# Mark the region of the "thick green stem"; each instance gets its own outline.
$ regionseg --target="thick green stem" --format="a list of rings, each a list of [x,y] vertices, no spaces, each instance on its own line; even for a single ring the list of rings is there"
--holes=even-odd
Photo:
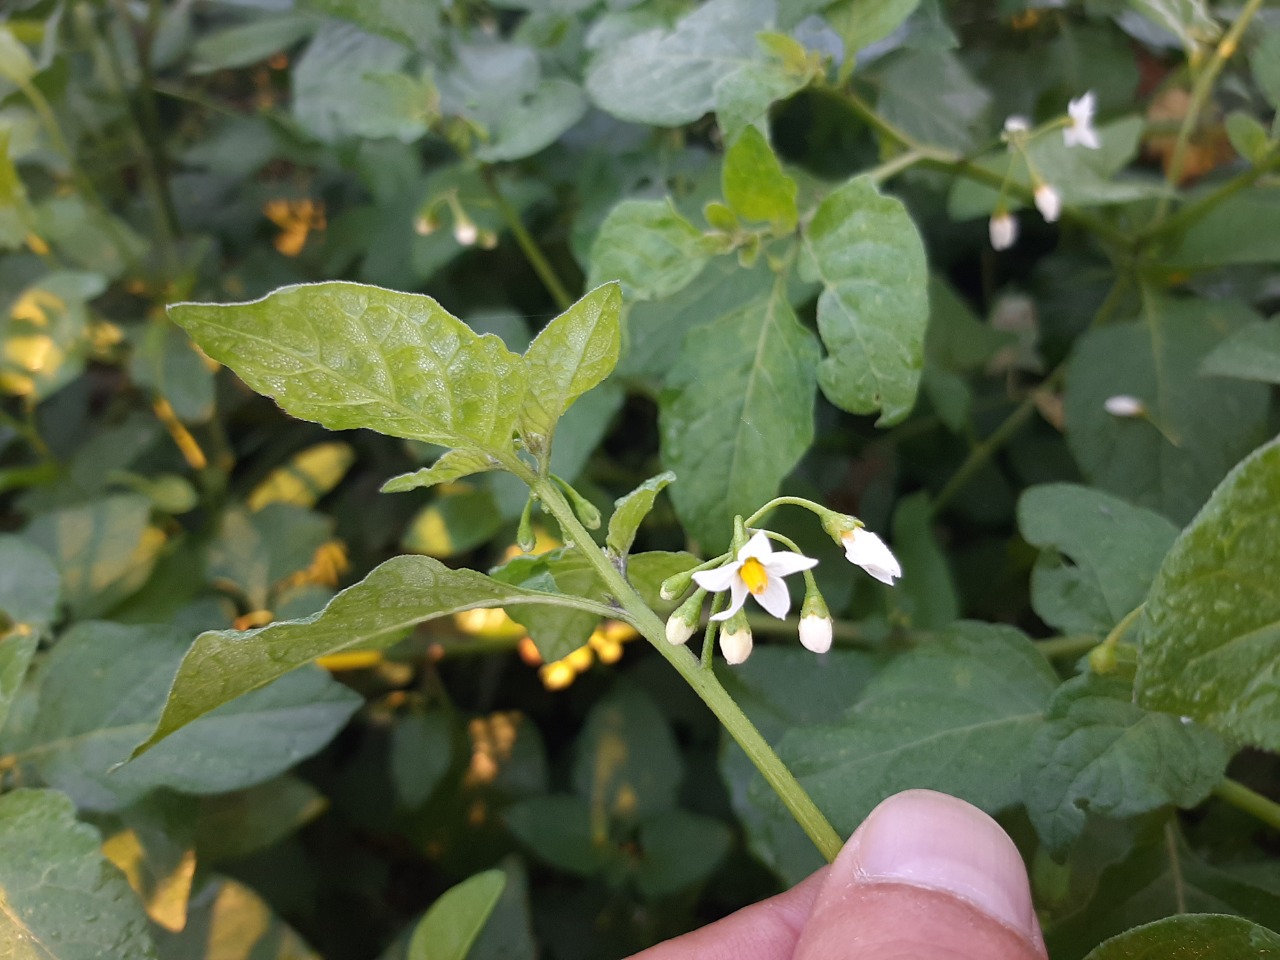
[[[1082,634],[1057,637],[1035,642],[1035,647],[1047,659],[1067,658],[1081,656],[1097,646],[1099,639],[1095,634]]]
[[[511,231],[526,258],[559,308],[565,311],[573,304],[574,300],[535,240],[524,225],[518,213],[505,198],[497,184],[491,168],[482,168],[482,179],[495,205],[507,226]]]
[[[1251,815],[1275,830],[1280,831],[1280,804],[1232,779],[1226,778],[1212,790],[1215,796],[1242,811]]]
[[[1189,104],[1176,140],[1166,172],[1166,183],[1175,187],[1179,184],[1184,168],[1192,134],[1197,126],[1200,115],[1211,93],[1216,80],[1227,60],[1237,52],[1244,30],[1262,5],[1262,0],[1247,0],[1239,15],[1217,46],[1212,57],[1194,84]],[[1166,194],[1159,202],[1153,222],[1159,225],[1167,213],[1170,199]]]
[[[704,669],[686,646],[674,646],[666,641],[665,626],[592,539],[557,486],[547,478],[537,476],[525,463],[512,459],[504,465],[527,483],[559,523],[567,539],[573,542],[596,571],[622,609],[618,616],[629,621],[669,662],[708,706],[747,755],[827,861],[832,861],[842,846],[842,840],[802,787],[719,681],[712,669]]]

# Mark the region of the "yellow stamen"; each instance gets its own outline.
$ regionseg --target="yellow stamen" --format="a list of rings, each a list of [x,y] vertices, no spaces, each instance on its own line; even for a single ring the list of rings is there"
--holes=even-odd
[[[751,593],[755,595],[761,594],[766,588],[768,584],[768,574],[762,563],[754,557],[749,557],[740,568],[739,574]]]

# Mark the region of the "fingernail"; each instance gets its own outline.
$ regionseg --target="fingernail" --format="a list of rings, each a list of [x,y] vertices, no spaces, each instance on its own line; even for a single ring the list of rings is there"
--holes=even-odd
[[[933,791],[915,790],[898,794],[881,803],[864,822],[840,858],[848,855],[854,883],[899,882],[952,894],[1034,940],[1039,936],[1025,868],[1015,844],[991,817],[966,802]]]

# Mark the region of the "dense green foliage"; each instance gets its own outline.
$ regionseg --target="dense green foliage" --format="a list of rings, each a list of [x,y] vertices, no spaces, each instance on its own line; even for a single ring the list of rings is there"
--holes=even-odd
[[[1053,960],[1168,955],[1173,945],[1219,960],[1280,954],[1280,10],[1259,0],[15,0],[0,15],[0,957],[553,960],[622,956],[799,881],[888,794],[911,786],[961,795],[1000,818],[1025,855]],[[667,618],[690,592],[689,573],[731,561],[749,523],[820,561],[804,585],[806,620],[830,610],[834,646],[749,606],[720,635],[735,664],[668,643]],[[891,544],[900,581],[850,546],[855,517]]]

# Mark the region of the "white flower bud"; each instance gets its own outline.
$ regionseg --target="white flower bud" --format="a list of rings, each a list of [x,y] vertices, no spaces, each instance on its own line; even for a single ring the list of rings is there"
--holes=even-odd
[[[813,615],[806,615],[801,618],[799,625],[799,638],[802,645],[807,649],[815,653],[825,653],[830,649],[833,637],[833,624],[831,618]]]
[[[744,619],[730,628],[722,628],[719,640],[721,650],[727,663],[734,665],[740,664],[746,660],[752,651],[753,643],[751,632]]]
[[[991,217],[989,224],[989,237],[993,249],[1000,251],[1010,248],[1017,238],[1018,226],[1016,219],[1006,211],[1001,210]]]
[[[1042,183],[1036,187],[1034,194],[1035,204],[1046,222],[1052,223],[1057,221],[1060,215],[1062,204],[1061,194],[1048,184]]]
[[[1146,406],[1141,399],[1130,395],[1116,395],[1105,399],[1104,408],[1112,416],[1129,418],[1142,417],[1148,412]]]
[[[666,639],[673,645],[681,645],[686,643],[694,632],[695,627],[682,618],[679,609],[669,617],[666,623]]]
[[[1004,124],[1004,133],[1009,134],[1027,132],[1030,128],[1030,124],[1027,118],[1020,115],[1011,115],[1006,120]]]
[[[475,224],[468,219],[457,219],[455,223],[453,231],[454,238],[459,245],[466,247],[474,245],[478,239],[479,233],[478,229]]]

